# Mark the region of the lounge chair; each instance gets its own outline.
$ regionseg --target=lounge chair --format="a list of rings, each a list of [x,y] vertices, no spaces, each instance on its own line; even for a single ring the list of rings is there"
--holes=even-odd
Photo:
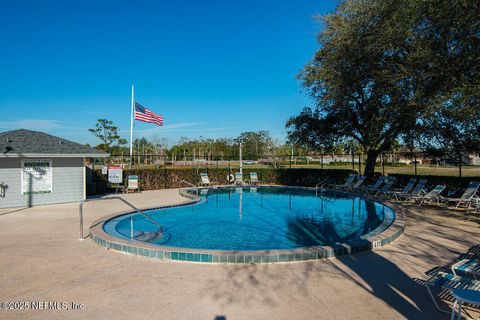
[[[442,309],[439,305],[432,291],[433,288],[441,289],[460,290],[472,290],[476,291],[480,290],[480,281],[475,280],[470,278],[462,277],[452,274],[441,272],[439,273],[425,282],[425,286],[437,309],[442,312],[450,314],[450,310]]]
[[[407,197],[407,200],[411,200],[413,202],[418,202],[418,205],[421,205],[427,202],[430,203],[436,202],[438,205],[440,202],[441,197],[440,194],[445,190],[446,186],[444,185],[437,185],[436,187],[429,192],[423,196],[413,196]]]
[[[329,187],[333,187],[336,189],[346,189],[351,188],[354,182],[357,177],[357,175],[355,174],[350,174],[348,178],[346,180],[344,184],[340,185],[328,185]]]
[[[474,278],[476,280],[480,280],[480,260],[475,258],[471,259],[466,258],[459,261],[460,262],[454,263],[451,267],[451,271],[452,271],[454,275],[459,275],[461,276]]]
[[[243,179],[243,174],[239,172],[236,172],[235,175],[235,182],[234,180],[235,185],[244,185],[245,183]]]
[[[375,192],[374,196],[379,196],[383,194],[385,196],[387,196],[391,191],[391,189],[396,179],[393,177],[389,177],[388,179],[387,177],[385,184],[379,189]],[[371,190],[374,191],[376,190]]]
[[[257,172],[250,172],[250,177],[249,184],[255,185],[259,184],[259,182]]]
[[[126,192],[129,193],[130,191],[133,192],[137,191],[140,192],[140,189],[138,185],[138,176],[136,175],[129,175],[127,179],[128,184]]]
[[[381,177],[378,177],[374,184],[366,186],[365,187],[364,189],[366,193],[379,190],[386,180],[388,178],[384,176],[379,176]]]
[[[359,178],[352,186],[345,189],[347,191],[355,192],[359,191],[366,178],[365,176],[360,176]]]
[[[426,179],[420,179],[414,189],[410,192],[394,192],[393,194],[396,200],[399,201],[405,200],[412,197],[419,196],[425,194],[424,188],[425,189],[427,182],[427,180]],[[403,188],[406,189],[406,188],[407,187]]]
[[[474,204],[480,199],[476,194],[478,190],[480,187],[480,182],[476,181],[471,181],[464,192],[460,198],[442,198],[442,199],[445,203],[456,202],[456,207],[458,208],[464,206],[465,208],[469,207]]]
[[[395,198],[396,194],[405,194],[410,192],[416,184],[417,180],[416,178],[411,178],[403,188],[396,188],[390,191],[386,192],[385,193],[386,197],[387,195]]]
[[[207,173],[200,173],[201,181],[197,184],[200,186],[205,186],[218,185],[218,183],[210,181],[209,177]]]

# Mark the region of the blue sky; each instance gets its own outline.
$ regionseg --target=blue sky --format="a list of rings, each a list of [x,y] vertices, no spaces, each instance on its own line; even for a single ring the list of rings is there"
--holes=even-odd
[[[296,114],[310,102],[295,77],[304,64],[312,57],[317,47],[316,35],[321,28],[313,16],[333,11],[338,1],[303,0],[287,1],[89,1],[29,1],[3,0],[0,12],[0,115],[0,131],[22,128],[44,131],[83,143],[98,144],[97,140],[88,131],[95,123],[97,118],[108,118],[119,126],[124,137],[129,137],[129,127],[131,84],[135,84],[136,101],[165,116],[165,125],[162,127],[136,122],[135,136],[166,137],[171,145],[181,137],[234,137],[244,131],[269,130],[274,137],[283,140],[285,136],[285,122],[289,116]]]

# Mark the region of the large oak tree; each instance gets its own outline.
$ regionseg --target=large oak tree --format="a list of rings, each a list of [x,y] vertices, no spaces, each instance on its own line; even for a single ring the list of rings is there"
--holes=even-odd
[[[470,87],[478,85],[479,65],[478,43],[480,32],[479,17],[471,12],[478,12],[478,1],[456,1],[372,0],[347,0],[342,2],[334,13],[322,17],[323,29],[318,38],[320,47],[311,61],[298,76],[313,99],[316,105],[304,109],[301,114],[288,120],[287,125],[290,141],[318,149],[348,139],[356,139],[367,155],[365,173],[368,177],[373,174],[377,157],[383,151],[388,150],[402,134],[410,134],[419,128],[426,129],[425,124],[434,119],[437,106],[460,93],[468,101],[474,93]]]

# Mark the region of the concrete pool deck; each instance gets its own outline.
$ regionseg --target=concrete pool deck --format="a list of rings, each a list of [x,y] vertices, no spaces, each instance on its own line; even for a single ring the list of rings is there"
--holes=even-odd
[[[212,319],[400,319],[449,319],[448,315],[438,313],[424,288],[416,283],[413,278],[426,279],[424,272],[434,267],[446,265],[471,246],[480,242],[480,227],[475,215],[466,216],[462,211],[431,207],[404,206],[408,221],[406,232],[392,243],[375,251],[332,259],[281,264],[240,265],[200,264],[151,260],[110,251],[98,246],[89,239],[79,241],[78,202],[29,208],[0,209],[0,298],[1,302],[18,301],[52,301],[83,304],[85,308],[78,310],[0,310],[0,318],[17,319]],[[178,195],[177,189],[122,195],[135,205],[143,208],[187,201]],[[85,206],[85,227],[105,215],[128,209],[120,201],[89,202]]]

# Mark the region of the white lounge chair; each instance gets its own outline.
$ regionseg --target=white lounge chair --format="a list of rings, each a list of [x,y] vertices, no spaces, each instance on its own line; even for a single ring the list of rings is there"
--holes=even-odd
[[[235,185],[244,185],[245,183],[243,179],[243,174],[239,172],[236,172],[235,175]]]
[[[360,176],[356,182],[350,187],[345,189],[345,190],[353,192],[356,192],[360,190],[362,185],[365,181],[366,177],[364,176]]]
[[[357,175],[355,174],[350,174],[348,178],[347,179],[344,184],[340,185],[328,185],[331,187],[333,186],[334,188],[339,189],[346,189],[351,188],[354,182],[357,177]]]
[[[400,189],[395,189],[388,192],[385,192],[385,195],[396,197],[397,194],[406,194],[410,192],[416,184],[417,180],[416,178],[411,178],[404,187],[403,189],[399,188]]]
[[[365,189],[364,187],[366,193],[379,190],[380,188],[384,183],[387,178],[388,177],[383,176],[379,176],[381,177],[378,177],[374,184],[366,186],[365,185]]]
[[[442,198],[442,200],[446,203],[456,202],[456,207],[458,208],[463,206],[465,208],[470,206],[476,202],[480,199],[477,195],[478,190],[480,187],[480,182],[476,181],[471,181],[464,192],[460,198]]]
[[[446,186],[444,185],[437,185],[436,187],[429,192],[423,196],[412,196],[407,199],[413,202],[418,202],[418,205],[421,205],[428,202],[428,203],[432,203],[436,202],[438,205],[440,202],[441,197],[440,194],[445,190]]]
[[[412,197],[417,197],[426,194],[425,189],[427,183],[427,179],[420,179],[414,189],[410,192],[402,193],[404,192],[398,193],[394,193],[394,198],[398,201],[406,200]]]
[[[140,189],[138,185],[138,176],[136,175],[129,175],[127,179],[128,184],[126,192],[128,193],[137,191],[140,192]]]
[[[197,184],[200,186],[205,186],[218,185],[218,183],[210,181],[209,177],[207,173],[200,173],[200,175],[201,181]]]
[[[387,196],[391,191],[391,189],[396,180],[394,177],[387,177],[389,178],[385,179],[385,184],[375,192],[374,196],[378,196],[382,195]],[[371,190],[374,191],[376,190]]]
[[[250,177],[249,184],[255,185],[259,184],[259,182],[257,172],[250,172]]]

